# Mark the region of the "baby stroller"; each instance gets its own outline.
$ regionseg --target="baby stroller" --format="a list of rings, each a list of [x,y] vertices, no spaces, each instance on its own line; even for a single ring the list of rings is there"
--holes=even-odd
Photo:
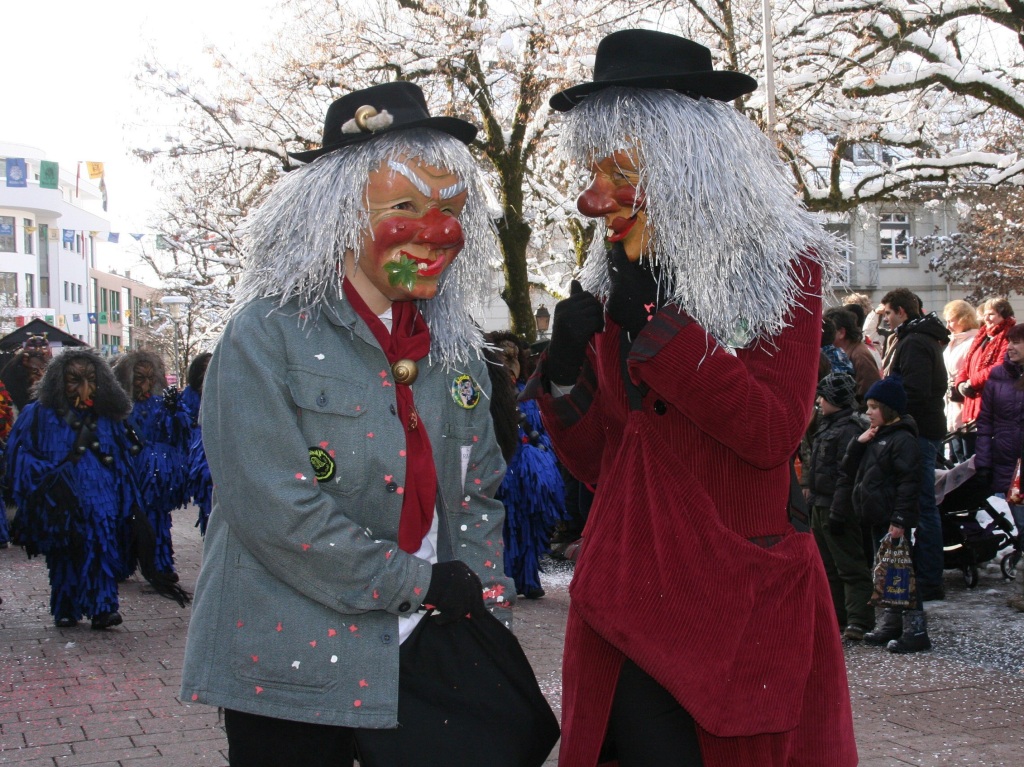
[[[942,526],[944,553],[944,568],[961,570],[967,588],[978,586],[978,566],[994,559],[1003,548],[1011,544],[1014,549],[1001,559],[1001,570],[1004,578],[1012,580],[1015,576],[1015,568],[1023,550],[1020,536],[1016,535],[1013,523],[989,502],[990,488],[975,479],[974,456],[948,469],[936,468],[936,499],[939,509]]]

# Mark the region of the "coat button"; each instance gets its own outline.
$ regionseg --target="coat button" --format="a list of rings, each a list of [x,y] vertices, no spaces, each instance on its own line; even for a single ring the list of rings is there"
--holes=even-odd
[[[398,606],[399,612],[405,612],[410,611],[411,605],[408,601],[404,601]]]
[[[654,402],[653,407],[654,412],[659,415],[663,415],[667,412],[667,408],[666,403],[659,399]]]
[[[395,493],[398,487],[397,483],[391,482],[386,483],[386,490],[391,493]]]
[[[317,404],[322,407],[326,405],[327,401],[326,393],[321,393],[317,399]]]
[[[385,634],[381,635],[381,640],[383,644],[390,644],[392,640],[392,635],[390,634]]]

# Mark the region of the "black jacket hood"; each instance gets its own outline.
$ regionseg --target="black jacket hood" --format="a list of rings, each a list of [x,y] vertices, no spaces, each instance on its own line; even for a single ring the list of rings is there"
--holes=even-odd
[[[948,344],[950,333],[943,323],[934,312],[924,316],[909,320],[902,324],[897,330],[897,336],[902,339],[906,335],[912,333],[921,333],[932,337],[943,345]]]

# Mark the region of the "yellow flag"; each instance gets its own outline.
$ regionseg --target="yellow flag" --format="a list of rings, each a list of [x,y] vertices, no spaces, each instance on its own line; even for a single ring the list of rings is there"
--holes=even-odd
[[[88,173],[90,179],[102,178],[104,174],[104,164],[101,162],[86,161]]]
[[[29,225],[24,227],[25,228],[25,232],[29,234],[33,234],[37,231],[37,227]]]

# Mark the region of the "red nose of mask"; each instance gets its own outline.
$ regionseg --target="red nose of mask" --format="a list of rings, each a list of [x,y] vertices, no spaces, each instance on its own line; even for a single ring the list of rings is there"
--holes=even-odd
[[[609,213],[617,210],[620,206],[605,190],[597,189],[595,184],[591,184],[579,197],[577,201],[577,207],[581,214],[588,217],[603,217]]]
[[[463,231],[457,219],[432,207],[419,221],[421,228],[412,242],[434,248],[451,248],[463,245]]]

